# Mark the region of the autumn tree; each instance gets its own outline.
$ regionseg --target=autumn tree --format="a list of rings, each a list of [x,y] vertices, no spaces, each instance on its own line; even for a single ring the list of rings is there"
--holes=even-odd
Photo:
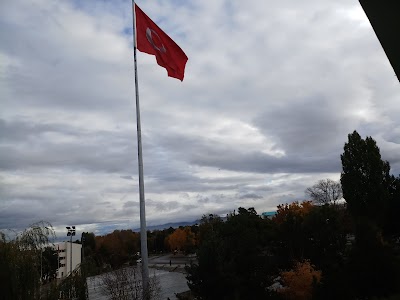
[[[342,199],[343,193],[342,195],[342,190],[340,182],[337,182],[330,179],[325,179],[319,181],[311,187],[308,187],[305,192],[310,198],[314,203],[323,204],[331,204],[335,205],[338,200]]]
[[[282,295],[284,299],[303,300],[308,300],[312,299],[314,287],[321,281],[322,272],[320,270],[316,270],[314,266],[307,260],[300,262],[296,262],[293,270],[281,272],[281,279],[283,284],[282,288],[278,290],[278,293]]]
[[[193,233],[192,234],[191,229],[188,225],[187,227],[178,228],[171,234],[166,238],[166,243],[168,244],[169,248],[171,251],[178,250],[182,250],[186,252],[187,251],[192,249],[192,248],[195,244],[195,237]]]
[[[312,210],[313,206],[311,201],[305,201],[301,203],[297,202],[297,201],[289,204],[279,205],[276,215],[273,217],[273,221],[278,225],[278,232],[283,242],[282,245],[282,255],[286,256],[291,260],[303,260],[306,243],[304,228],[304,220],[311,210]]]
[[[95,240],[96,242],[96,251],[100,258],[101,262],[106,264],[110,264],[113,269],[117,268],[123,265],[123,264],[134,260],[133,257],[136,252],[139,251],[139,234],[134,232],[131,230],[116,230],[111,233],[104,236],[96,236]]]
[[[320,270],[324,272],[324,283],[317,289],[322,299],[344,299],[342,293],[336,293],[337,289],[337,283],[344,287],[343,276],[343,271],[345,263],[346,237],[350,230],[351,226],[347,212],[344,207],[337,207],[329,205],[314,205],[310,202],[305,202],[301,203],[296,202],[289,204],[279,205],[276,216],[271,220],[277,225],[276,229],[278,234],[277,241],[273,254],[275,259],[279,261],[280,268],[285,269],[291,267],[293,261],[302,261],[306,259]],[[339,297],[329,298],[326,297],[333,294]]]
[[[294,217],[304,218],[311,210],[313,206],[312,202],[310,201],[304,201],[300,203],[296,200],[295,202],[278,205],[276,214],[273,218],[276,223],[281,224],[285,222]]]

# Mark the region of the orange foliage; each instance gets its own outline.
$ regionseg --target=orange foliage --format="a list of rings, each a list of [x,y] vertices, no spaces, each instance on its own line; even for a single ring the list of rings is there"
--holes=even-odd
[[[274,219],[278,224],[282,224],[286,219],[289,214],[297,216],[303,217],[308,214],[311,210],[313,206],[312,202],[310,201],[303,201],[300,205],[298,201],[297,201],[290,204],[278,205],[278,209]]]
[[[112,259],[112,265],[118,266],[127,261],[129,258],[131,256],[139,250],[139,234],[130,230],[116,230],[111,233],[104,236],[95,236],[96,244],[96,252],[100,253],[105,259],[110,260]]]
[[[307,260],[301,262],[297,262],[294,269],[290,271],[281,272],[281,276],[283,283],[284,287],[277,291],[286,299],[305,300],[312,299],[313,289],[314,285],[319,283],[321,279],[322,273],[321,271],[315,270],[313,265]]]
[[[185,250],[190,247],[194,245],[195,245],[195,237],[190,228],[191,227],[187,227],[183,228],[179,228],[177,229],[171,234],[166,238],[166,242],[170,250]]]

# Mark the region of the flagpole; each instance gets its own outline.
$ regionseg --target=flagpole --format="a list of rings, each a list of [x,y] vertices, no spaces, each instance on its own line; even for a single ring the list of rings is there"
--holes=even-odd
[[[136,109],[137,131],[138,160],[139,182],[140,206],[140,226],[141,248],[142,270],[143,298],[143,299],[148,299],[149,283],[148,256],[147,241],[146,219],[145,210],[145,195],[144,191],[143,168],[142,146],[141,137],[141,128],[140,113],[139,98],[138,83],[137,60],[137,52],[136,33],[135,10],[135,2],[136,1],[132,0],[133,26],[134,61],[135,81],[136,101]]]

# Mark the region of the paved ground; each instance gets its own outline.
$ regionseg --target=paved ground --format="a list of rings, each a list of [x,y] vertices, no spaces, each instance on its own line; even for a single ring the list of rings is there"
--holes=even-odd
[[[175,295],[182,292],[189,290],[186,278],[184,274],[177,272],[170,272],[165,270],[153,269],[149,269],[150,276],[157,276],[160,287],[160,299],[165,300],[169,298],[170,300],[177,299]],[[104,287],[101,279],[102,275],[98,275],[100,276],[90,277],[87,280],[88,286],[89,300],[108,300],[111,298],[105,294],[103,290]]]
[[[157,256],[153,256],[149,257],[149,266],[162,267],[160,266],[168,267],[168,266],[172,267],[176,267],[183,268],[187,265],[190,265],[191,262],[196,262],[196,258],[194,255],[190,255],[186,256],[182,254],[178,253],[179,254],[170,254]]]
[[[149,257],[149,270],[150,276],[157,276],[159,280],[161,288],[161,295],[160,299],[177,299],[175,295],[178,293],[183,292],[188,290],[185,267],[186,265],[190,265],[191,262],[196,262],[196,257],[193,255],[187,256],[177,253],[179,254],[170,254],[153,256]],[[101,275],[88,278],[88,284],[89,300],[106,300],[110,299],[103,293],[103,288],[101,280]]]

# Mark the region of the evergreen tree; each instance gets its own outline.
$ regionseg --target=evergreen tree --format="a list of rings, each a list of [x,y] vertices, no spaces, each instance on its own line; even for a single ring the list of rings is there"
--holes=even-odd
[[[393,249],[381,233],[391,224],[388,212],[393,209],[398,192],[396,179],[389,175],[390,167],[389,163],[381,159],[380,151],[375,141],[370,136],[363,140],[355,130],[348,138],[348,142],[344,147],[344,152],[341,156],[343,170],[341,174],[341,181],[344,198],[348,204],[347,208],[353,219],[354,224],[355,240],[348,257],[347,273],[348,279],[353,291],[353,298],[386,297],[399,291],[398,285],[399,275],[398,269],[399,263]]]
[[[388,162],[381,159],[380,151],[374,139],[367,137],[364,141],[356,131],[348,135],[348,141],[344,147],[344,152],[341,156],[342,166],[341,181],[343,192],[343,196],[347,203],[350,214],[356,219],[365,218],[380,224],[383,220],[383,216],[389,197],[389,191],[388,187],[390,180],[390,166]]]
[[[268,294],[266,289],[269,285],[269,276],[274,270],[268,260],[267,245],[270,239],[271,232],[270,227],[272,221],[260,219],[253,207],[248,209],[239,208],[238,213],[229,215],[225,223],[216,215],[203,216],[199,229],[200,242],[197,253],[198,263],[188,267],[188,284],[191,290],[201,299],[264,299]]]

